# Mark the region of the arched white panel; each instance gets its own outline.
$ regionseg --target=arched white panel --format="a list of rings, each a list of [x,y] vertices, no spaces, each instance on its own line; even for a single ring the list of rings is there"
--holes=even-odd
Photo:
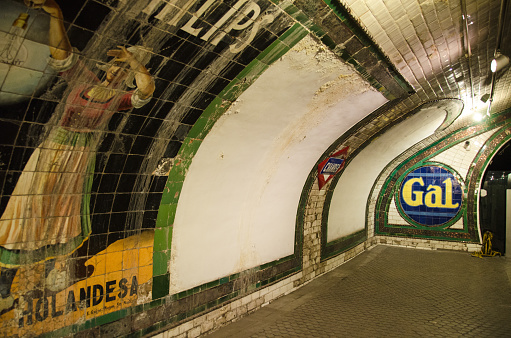
[[[330,51],[326,51],[311,39],[306,38],[266,71],[217,122],[200,147],[190,167],[181,193],[174,224],[171,264],[171,294],[293,254],[294,250],[296,215],[302,189],[309,173],[321,153],[346,130],[386,101],[382,95],[371,87],[350,67],[339,61]]]
[[[350,235],[365,228],[367,200],[373,185],[379,174],[389,162],[411,146],[434,133],[444,120],[446,116],[446,110],[434,106],[423,109],[411,117],[406,119],[386,132],[360,152],[345,169],[338,181],[332,196],[328,218],[327,237],[328,242]]]

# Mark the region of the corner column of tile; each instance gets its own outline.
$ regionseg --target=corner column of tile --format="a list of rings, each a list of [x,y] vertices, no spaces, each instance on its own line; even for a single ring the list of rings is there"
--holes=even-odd
[[[322,211],[326,197],[325,193],[326,189],[319,190],[317,183],[312,188],[304,211],[305,215],[305,221],[303,227],[303,255],[302,259],[303,275],[301,279],[297,281],[295,286],[302,284],[325,272],[325,266],[321,264],[321,233]]]

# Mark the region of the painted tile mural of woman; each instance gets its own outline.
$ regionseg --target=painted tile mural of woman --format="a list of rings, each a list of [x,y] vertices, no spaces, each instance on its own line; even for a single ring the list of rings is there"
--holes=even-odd
[[[107,55],[114,58],[107,64],[99,67],[106,72],[104,78],[98,78],[79,57],[78,51],[72,48],[64,28],[61,9],[54,0],[24,1],[28,7],[41,9],[50,15],[48,38],[50,53],[49,64],[68,84],[66,95],[53,113],[58,122],[51,126],[47,136],[32,153],[21,174],[0,220],[0,312],[13,307],[14,299],[11,292],[11,284],[20,266],[45,261],[45,288],[55,292],[65,288],[66,271],[55,268],[55,259],[72,253],[84,243],[91,233],[90,208],[89,204],[94,170],[98,135],[114,113],[141,107],[150,101],[155,88],[153,78],[145,67],[150,58],[150,53],[142,47],[135,46],[127,48],[122,46],[107,51]],[[135,89],[125,91],[125,84]]]

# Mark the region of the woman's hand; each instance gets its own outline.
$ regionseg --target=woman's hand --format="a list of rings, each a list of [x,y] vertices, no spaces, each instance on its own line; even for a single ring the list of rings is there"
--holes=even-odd
[[[113,49],[108,51],[106,55],[114,57],[114,62],[124,62],[130,65],[131,70],[135,75],[135,80],[140,94],[140,98],[144,99],[150,97],[153,93],[155,89],[154,81],[148,70],[146,69],[144,65],[139,62],[135,56],[123,46],[118,46],[119,49]]]
[[[119,49],[114,49],[107,51],[107,56],[115,57],[114,58],[114,62],[126,62],[130,64],[134,61],[136,62],[136,60],[130,52],[123,46],[119,46],[118,45]]]

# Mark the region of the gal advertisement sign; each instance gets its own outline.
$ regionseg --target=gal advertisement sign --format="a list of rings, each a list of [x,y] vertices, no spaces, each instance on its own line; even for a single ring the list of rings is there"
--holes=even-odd
[[[406,219],[415,225],[431,228],[436,227],[445,226],[458,219],[462,205],[463,199],[463,189],[462,185],[454,173],[444,167],[433,165],[419,167],[413,170],[404,177],[399,190],[399,209]]]

